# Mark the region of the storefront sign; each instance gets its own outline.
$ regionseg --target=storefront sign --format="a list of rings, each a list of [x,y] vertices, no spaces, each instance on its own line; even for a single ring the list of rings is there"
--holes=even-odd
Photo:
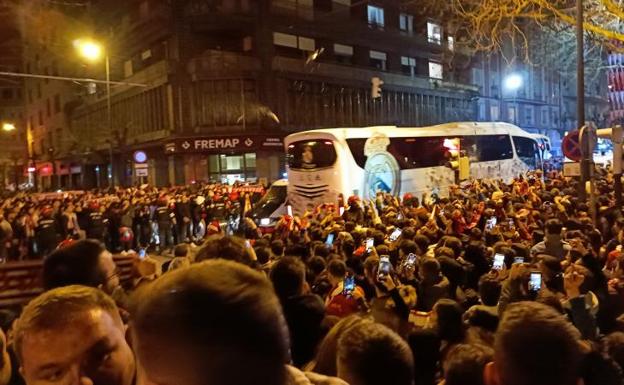
[[[266,149],[273,149],[279,151],[283,149],[283,141],[281,137],[255,136],[223,136],[221,137],[205,137],[177,138],[165,143],[165,153],[194,153],[198,152],[205,153],[240,152],[256,151]]]
[[[246,186],[238,186],[233,188],[232,190],[233,192],[244,193],[257,193],[261,194],[264,193],[264,187],[260,185],[248,185]]]

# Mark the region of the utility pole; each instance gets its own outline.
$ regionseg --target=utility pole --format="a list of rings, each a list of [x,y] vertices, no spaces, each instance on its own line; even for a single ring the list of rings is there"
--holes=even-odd
[[[580,130],[585,124],[584,77],[584,28],[583,23],[584,19],[583,12],[583,0],[576,0],[576,29],[577,51],[577,126]],[[589,146],[588,135],[580,135],[582,157],[581,162],[581,174],[579,190],[579,196],[582,200],[586,200],[587,196],[586,191],[586,183],[589,179],[590,174],[589,163],[591,156],[588,152]]]
[[[617,217],[621,216],[622,206],[622,164],[623,148],[622,150],[624,131],[622,125],[616,125],[612,130],[613,156],[613,166],[614,188],[615,199],[617,211]]]

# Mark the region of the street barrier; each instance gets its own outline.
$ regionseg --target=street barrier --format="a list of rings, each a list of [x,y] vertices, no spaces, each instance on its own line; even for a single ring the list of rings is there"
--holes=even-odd
[[[43,292],[42,277],[42,260],[34,261],[10,262],[0,265],[0,309],[4,309],[20,307],[24,305]],[[121,283],[124,286],[132,281],[134,264],[136,259],[131,255],[115,255],[114,260],[117,266]]]

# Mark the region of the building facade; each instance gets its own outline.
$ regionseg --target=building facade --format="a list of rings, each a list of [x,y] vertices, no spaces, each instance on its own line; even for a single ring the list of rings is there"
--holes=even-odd
[[[526,64],[507,65],[499,55],[466,56],[440,21],[412,14],[397,0],[374,1],[338,0],[192,0],[180,1],[136,0],[104,0],[51,2],[34,0],[20,8],[24,46],[21,56],[23,72],[83,79],[79,81],[28,78],[23,82],[24,125],[26,129],[32,178],[40,189],[105,187],[113,183],[124,185],[146,182],[160,186],[186,184],[199,180],[274,180],[284,176],[283,137],[292,132],[323,127],[354,127],[374,125],[420,126],[467,120],[508,122],[549,136],[556,150],[562,135],[576,127],[576,80],[556,69]],[[587,82],[587,118],[601,125],[605,119],[606,81]],[[72,43],[83,36],[102,43],[103,56],[89,63],[79,58]],[[376,98],[370,84],[375,77],[383,82],[380,96]],[[105,86],[105,57],[109,57],[110,95]],[[511,74],[521,79],[517,87],[505,87]],[[146,153],[148,159],[140,165],[133,159],[136,152]],[[82,78],[97,79],[101,83],[87,81]]]
[[[88,25],[84,23],[88,8],[81,3],[63,2],[54,3],[34,0],[20,3],[15,9],[22,31],[22,72],[30,75],[23,80],[23,100],[28,152],[28,166],[27,170],[30,182],[39,190],[55,190],[59,188],[80,188],[88,177],[88,185],[96,185],[94,176],[84,172],[83,157],[97,156],[88,152],[89,141],[77,132],[70,130],[70,117],[74,107],[84,95],[88,94],[93,87],[90,82],[76,80],[90,74],[87,64],[81,61],[72,44],[74,40],[90,32]]]
[[[23,173],[26,150],[26,129],[24,117],[23,94],[23,80],[18,77],[0,77],[0,149],[0,191],[8,188],[12,189],[25,181]],[[0,49],[2,53],[0,57],[0,71],[12,73],[21,72],[22,38],[19,26],[16,21],[15,6],[16,2],[6,1],[0,3]]]
[[[197,180],[274,180],[282,177],[284,170],[282,138],[290,132],[323,127],[352,127],[382,124],[414,126],[475,119],[477,88],[471,85],[469,73],[454,70],[445,59],[453,48],[453,37],[445,35],[443,26],[432,20],[419,20],[402,10],[397,0],[373,2],[337,0],[200,0],[173,2],[128,0],[124,2],[94,1],[91,11],[99,38],[110,42],[111,79],[129,84],[114,85],[111,91],[112,125],[107,125],[107,96],[101,86],[94,94],[83,96],[72,110],[68,129],[86,138],[100,158],[86,161],[85,169],[105,166],[111,142],[116,182],[126,185],[138,182],[132,154],[139,150],[147,153],[148,181],[156,185],[185,184]],[[375,76],[383,81],[381,97],[372,98],[371,81]]]
[[[608,82],[610,111],[610,120],[615,124],[622,124],[624,121],[624,54],[617,52],[610,52],[608,58],[609,69],[608,72]]]
[[[550,138],[553,151],[557,156],[561,154],[560,146],[561,140],[566,133],[579,128],[577,120],[576,73],[553,66],[537,65],[533,63],[520,63],[509,64],[498,54],[478,56],[472,69],[472,83],[479,87],[479,95],[477,119],[481,121],[500,121],[514,124],[530,132],[544,134]],[[585,78],[585,107],[586,121],[591,121],[599,127],[606,127],[609,121],[608,106],[608,87],[606,70]],[[527,35],[531,38],[540,38],[536,35]]]

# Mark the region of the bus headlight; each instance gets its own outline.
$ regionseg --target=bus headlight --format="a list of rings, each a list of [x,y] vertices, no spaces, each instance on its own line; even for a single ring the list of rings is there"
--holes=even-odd
[[[264,226],[268,226],[270,223],[270,218],[262,218],[260,221],[260,225]]]

